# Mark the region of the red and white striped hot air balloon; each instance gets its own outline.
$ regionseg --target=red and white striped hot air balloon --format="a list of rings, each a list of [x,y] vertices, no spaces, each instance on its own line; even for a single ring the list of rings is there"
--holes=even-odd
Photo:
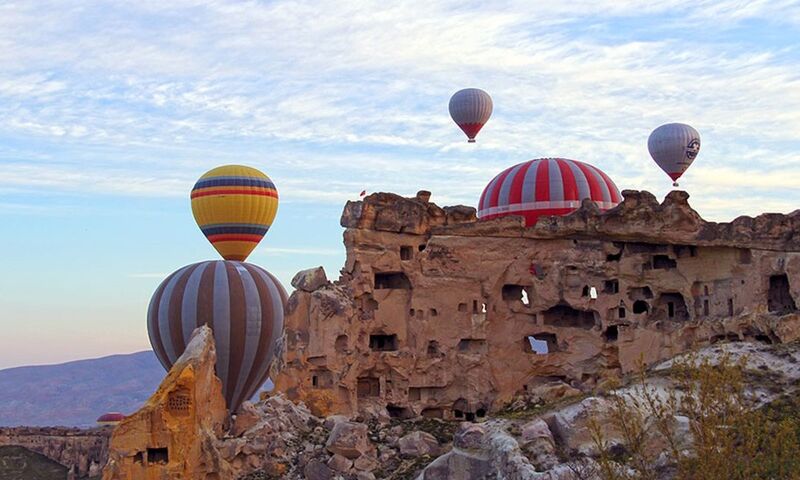
[[[206,324],[212,329],[217,352],[216,373],[222,382],[223,392],[229,411],[235,411],[243,401],[251,398],[268,377],[270,364],[283,329],[284,309],[287,299],[286,291],[275,277],[264,269],[244,262],[219,260],[202,262],[183,267],[166,278],[153,294],[148,311],[148,331],[150,342],[159,361],[168,371],[183,352],[195,328]]]
[[[478,216],[482,221],[508,215],[525,216],[527,226],[534,225],[539,217],[547,215],[565,215],[579,208],[583,199],[589,198],[595,202],[602,211],[615,207],[621,200],[621,196],[615,184],[605,173],[593,166],[579,161],[559,158],[544,158],[527,161],[511,167],[498,174],[485,188],[480,198],[478,210]]]
[[[475,88],[467,88],[456,92],[451,98],[449,104],[449,111],[451,116],[454,121],[464,132],[467,135],[469,143],[475,143],[475,137],[491,116],[493,108],[493,103],[489,94],[482,90]]]

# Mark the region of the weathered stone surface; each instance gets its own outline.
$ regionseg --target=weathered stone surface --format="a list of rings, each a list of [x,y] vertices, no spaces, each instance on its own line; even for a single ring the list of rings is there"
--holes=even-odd
[[[335,454],[339,454],[350,459],[355,459],[364,454],[368,453],[374,449],[371,444],[368,438],[368,429],[366,425],[352,422],[340,422],[335,424],[326,444],[327,450]]]
[[[358,457],[353,463],[355,470],[372,472],[372,471],[377,469],[380,465],[378,460],[374,457],[368,454]]]
[[[480,448],[484,440],[485,430],[483,425],[465,422],[461,424],[454,438],[454,446],[467,450],[472,450]]]
[[[334,454],[327,462],[327,466],[333,470],[338,472],[345,473],[351,469],[353,465],[353,461],[343,456],[338,454]]]
[[[320,288],[328,283],[328,279],[323,267],[318,267],[300,271],[296,274],[291,281],[292,286],[302,291],[311,292]]]
[[[334,476],[334,472],[325,464],[318,460],[311,460],[304,469],[304,478],[308,480],[331,480]]]
[[[292,399],[305,402],[318,416],[336,413],[402,417],[417,416],[472,420],[510,404],[548,403],[612,384],[615,379],[636,369],[640,357],[649,365],[698,346],[729,339],[787,342],[800,337],[800,320],[795,299],[800,299],[800,219],[800,211],[787,215],[763,215],[753,219],[741,218],[727,224],[706,222],[689,206],[686,192],[673,191],[660,203],[648,192],[624,191],[625,199],[617,208],[601,213],[591,201],[569,216],[544,218],[532,228],[525,228],[521,216],[478,222],[469,206],[439,208],[424,195],[411,198],[380,192],[346,205],[342,218],[347,259],[340,280],[311,292],[295,291],[286,320],[286,346],[275,385]],[[533,351],[529,337],[547,346],[547,354]]]
[[[293,472],[298,457],[302,455],[307,445],[315,445],[315,449],[322,450],[327,438],[327,433],[321,424],[321,420],[313,416],[305,406],[295,404],[282,395],[275,395],[253,405],[253,412],[257,414],[259,420],[239,436],[222,438],[217,444],[225,461],[231,464],[236,478],[254,471],[264,471],[276,477],[284,478],[291,474],[302,475],[303,464],[298,471]]]
[[[112,428],[106,427],[87,429],[52,427],[11,427],[9,428],[0,428],[0,445],[20,446],[45,456],[65,466],[71,474],[79,478],[87,476],[97,476],[108,459],[108,444]]]
[[[559,463],[556,453],[556,443],[547,423],[541,419],[536,419],[522,426],[522,432],[521,436],[522,448],[538,471],[545,471],[550,469]]]
[[[261,417],[259,413],[251,402],[245,400],[242,404],[235,415],[232,432],[233,436],[240,436],[245,432],[257,424]]]
[[[103,472],[103,480],[170,479],[200,479],[217,480],[233,478],[232,470],[215,446],[217,439],[222,436],[227,413],[220,380],[215,376],[214,369],[216,357],[212,332],[206,325],[195,330],[184,352],[175,363],[158,389],[140,410],[124,419],[114,430],[109,447],[109,460]]]
[[[439,446],[438,442],[434,436],[426,432],[418,431],[414,431],[400,438],[398,443],[401,455],[412,457],[416,457],[426,455],[437,455],[439,451]]]
[[[324,421],[323,425],[327,430],[332,430],[334,426],[338,423],[342,422],[346,422],[350,420],[348,416],[342,415],[332,415],[327,417]]]

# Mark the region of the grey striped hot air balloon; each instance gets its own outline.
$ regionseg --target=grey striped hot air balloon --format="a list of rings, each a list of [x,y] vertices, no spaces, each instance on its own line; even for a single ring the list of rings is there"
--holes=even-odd
[[[217,352],[216,373],[222,382],[223,392],[229,410],[233,412],[246,400],[253,396],[267,378],[277,343],[283,332],[284,308],[287,298],[286,291],[272,274],[257,266],[243,262],[218,260],[202,262],[183,267],[167,277],[155,291],[148,308],[148,331],[150,342],[159,361],[168,371],[183,352],[193,330],[205,324],[212,328]]]
[[[475,143],[475,137],[491,116],[493,109],[493,103],[489,94],[482,90],[475,88],[467,88],[456,92],[451,98],[449,104],[449,111],[451,116],[454,121],[464,132],[468,137],[468,143]]]
[[[670,123],[659,126],[651,133],[648,139],[648,149],[651,156],[661,169],[665,171],[673,181],[673,186],[678,186],[677,179],[685,172],[695,159],[699,152],[701,142],[699,133],[691,126],[679,123]]]

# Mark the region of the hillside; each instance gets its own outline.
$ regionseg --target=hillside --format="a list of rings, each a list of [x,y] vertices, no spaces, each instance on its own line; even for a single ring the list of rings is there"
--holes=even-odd
[[[151,350],[131,354],[117,355],[93,359],[82,360],[52,365],[19,367],[0,370],[0,426],[93,426],[98,416],[109,411],[118,411],[128,414],[139,408],[161,381],[164,371]]]

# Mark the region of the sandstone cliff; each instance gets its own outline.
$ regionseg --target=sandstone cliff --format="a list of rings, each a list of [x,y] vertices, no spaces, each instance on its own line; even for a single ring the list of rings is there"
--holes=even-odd
[[[673,191],[659,204],[649,192],[624,191],[624,200],[617,208],[601,214],[590,201],[569,216],[543,218],[534,228],[525,228],[521,216],[478,222],[472,207],[437,207],[425,191],[413,199],[380,192],[346,205],[342,218],[347,259],[338,282],[329,283],[320,269],[300,273],[293,283],[298,288],[289,300],[284,356],[275,389],[304,402],[316,413],[384,413],[401,418],[417,416],[457,419],[482,417],[517,398],[529,396],[543,385],[566,392],[589,389],[607,377],[617,377],[634,369],[640,358],[650,364],[695,347],[724,340],[749,339],[768,343],[795,340],[800,324],[795,301],[800,291],[800,214],[742,217],[730,223],[707,223],[689,206],[686,192]]]
[[[109,447],[109,459],[103,473],[103,480],[172,479],[216,480],[233,478],[229,465],[221,457],[215,445],[223,433],[227,414],[220,381],[214,371],[216,356],[212,333],[206,325],[195,330],[184,352],[175,363],[157,390],[140,410],[124,419],[114,430]]]

